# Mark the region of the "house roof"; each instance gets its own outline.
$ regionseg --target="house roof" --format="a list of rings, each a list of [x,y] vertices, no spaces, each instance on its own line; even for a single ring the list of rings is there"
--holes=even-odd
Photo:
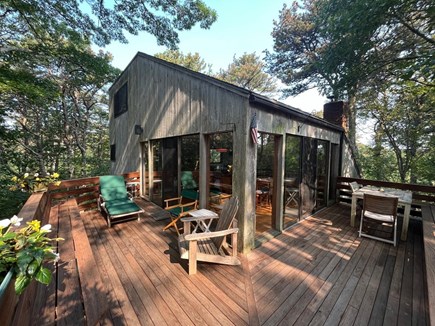
[[[141,52],[137,52],[136,54],[122,73],[117,78],[109,89],[109,92],[133,62],[141,58],[166,66],[171,69],[175,69],[182,73],[187,74],[193,77],[212,84],[218,87],[226,89],[226,90],[247,98],[252,105],[270,111],[277,111],[288,115],[294,119],[303,122],[308,122],[314,125],[341,132],[344,132],[342,127],[331,123],[323,119],[294,107],[283,103],[260,94],[221,80],[205,74],[191,70],[182,66],[175,64]]]

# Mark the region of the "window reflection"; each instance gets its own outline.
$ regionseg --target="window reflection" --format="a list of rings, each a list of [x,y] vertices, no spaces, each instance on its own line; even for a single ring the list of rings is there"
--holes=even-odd
[[[287,227],[295,223],[299,220],[300,194],[301,154],[301,138],[297,136],[287,135],[285,149],[285,164],[284,187],[284,203],[283,207],[284,211],[283,213],[284,217],[284,227]]]
[[[211,208],[217,211],[220,211],[226,199],[230,198],[232,194],[233,148],[233,137],[232,132],[228,132],[224,133],[218,133],[210,135],[210,149],[209,153],[210,157],[210,164],[209,169],[210,173],[209,186],[209,192],[210,196],[209,200]]]

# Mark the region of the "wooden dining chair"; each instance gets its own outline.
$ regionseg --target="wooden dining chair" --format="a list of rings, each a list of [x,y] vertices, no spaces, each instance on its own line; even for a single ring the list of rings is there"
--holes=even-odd
[[[390,197],[366,194],[364,194],[363,203],[363,209],[361,215],[359,234],[360,237],[366,237],[389,243],[391,243],[396,247],[397,233],[397,215],[398,197]],[[381,233],[386,233],[385,228],[388,228],[389,233],[393,232],[393,240],[378,236]]]

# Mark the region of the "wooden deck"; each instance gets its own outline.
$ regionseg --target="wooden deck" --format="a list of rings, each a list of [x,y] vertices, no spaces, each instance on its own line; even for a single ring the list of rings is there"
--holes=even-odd
[[[348,325],[400,324],[407,325],[427,324],[427,304],[424,271],[421,222],[411,221],[407,242],[401,242],[397,248],[371,239],[357,237],[357,229],[349,226],[350,207],[339,205],[326,209],[298,224],[245,256],[241,255],[242,265],[237,267],[199,263],[197,275],[187,275],[187,261],[179,261],[175,232],[161,230],[168,220],[156,220],[151,216],[161,216],[162,212],[151,204],[140,200],[147,213],[143,215],[141,221],[132,221],[116,224],[109,230],[98,210],[82,213],[82,219],[94,258],[91,262],[96,270],[82,272],[83,277],[100,275],[103,286],[93,290],[106,297],[107,312],[100,320],[100,324],[129,325]],[[58,314],[57,324],[69,324]],[[81,279],[80,284],[86,284],[86,280]],[[56,309],[69,310],[67,306]],[[62,291],[62,283],[57,287]]]

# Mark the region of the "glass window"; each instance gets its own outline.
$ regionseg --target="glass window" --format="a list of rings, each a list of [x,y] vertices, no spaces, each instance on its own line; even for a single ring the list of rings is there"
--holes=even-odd
[[[199,182],[199,135],[191,135],[189,136],[183,136],[181,139],[181,185],[182,189],[189,189],[198,190]]]
[[[275,135],[263,133],[259,133],[257,148],[257,168],[256,193],[256,235],[258,236],[272,228],[272,201],[274,169],[275,151]]]
[[[283,207],[284,211],[283,213],[284,217],[284,228],[294,224],[299,220],[300,194],[300,185],[301,163],[301,138],[297,136],[287,135],[285,149],[285,165],[284,188],[284,203]]]
[[[127,83],[126,83],[115,93],[114,100],[114,116],[115,118],[119,116],[128,110],[128,90]]]
[[[110,160],[112,161],[116,161],[116,146],[117,145],[113,144],[111,145],[110,146]]]
[[[227,132],[223,133],[218,133],[210,135],[210,149],[209,153],[210,157],[210,164],[209,168],[210,176],[209,183],[210,207],[218,211],[223,207],[223,203],[232,195],[233,147],[233,136],[232,132]]]

